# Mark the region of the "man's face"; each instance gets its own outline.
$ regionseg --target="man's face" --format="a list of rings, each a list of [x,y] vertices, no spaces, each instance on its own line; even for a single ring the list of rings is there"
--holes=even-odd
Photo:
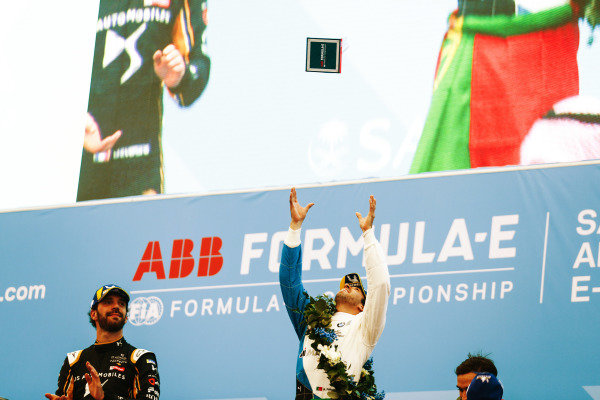
[[[344,303],[351,306],[356,307],[360,307],[362,311],[362,303],[364,296],[360,288],[352,286],[346,284],[343,289],[340,290],[336,295],[335,300],[336,304]]]
[[[92,310],[92,318],[97,322],[97,327],[109,332],[119,332],[123,327],[126,322],[126,311],[127,303],[121,296],[108,293],[98,304],[96,310]],[[94,319],[94,311],[96,311],[95,315]]]
[[[457,387],[459,391],[460,397],[459,395],[460,400],[466,400],[467,398],[467,394],[466,392],[469,385],[473,379],[477,374],[473,372],[468,373],[460,375],[457,375]]]

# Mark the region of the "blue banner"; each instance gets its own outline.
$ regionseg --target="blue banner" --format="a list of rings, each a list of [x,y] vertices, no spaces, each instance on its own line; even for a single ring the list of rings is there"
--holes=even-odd
[[[454,368],[471,352],[492,353],[507,399],[600,399],[600,363],[595,344],[599,330],[600,271],[600,163],[584,165],[412,177],[398,180],[361,182],[297,189],[300,203],[315,202],[302,231],[305,288],[313,295],[336,290],[339,277],[354,270],[364,275],[360,230],[354,212],[367,212],[369,194],[377,198],[375,232],[388,256],[391,290],[386,327],[373,355],[378,387],[386,391],[388,399],[456,399]],[[131,304],[124,337],[133,345],[154,351],[158,357],[162,399],[292,399],[297,340],[285,311],[278,283],[278,259],[289,222],[288,189],[275,190],[104,203],[0,214],[0,312],[3,367],[0,371],[0,395],[10,399],[37,398],[56,389],[56,381],[65,353],[90,346],[96,336],[87,316],[92,295],[102,283],[116,283],[131,291]]]

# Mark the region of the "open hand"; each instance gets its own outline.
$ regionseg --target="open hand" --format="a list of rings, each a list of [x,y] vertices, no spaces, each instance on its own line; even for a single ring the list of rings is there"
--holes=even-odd
[[[297,200],[297,196],[295,188],[292,188],[290,194],[290,199],[289,197],[291,220],[290,227],[293,229],[299,229],[307,215],[308,211],[315,203],[310,203],[303,207],[299,204]]]
[[[356,213],[358,220],[360,226],[363,232],[364,232],[372,227],[375,216],[376,200],[372,194],[369,199],[369,210],[368,214],[364,217],[362,217],[361,213],[357,212]]]
[[[86,366],[89,372],[85,374],[85,378],[87,382],[90,394],[94,399],[99,400],[104,400],[104,394],[102,386],[98,372],[95,369],[89,362],[86,362]]]
[[[94,118],[88,113],[86,117],[86,121],[84,137],[84,149],[93,154],[111,149],[115,144],[117,140],[121,137],[122,131],[118,130],[113,134],[103,139],[98,125]]]

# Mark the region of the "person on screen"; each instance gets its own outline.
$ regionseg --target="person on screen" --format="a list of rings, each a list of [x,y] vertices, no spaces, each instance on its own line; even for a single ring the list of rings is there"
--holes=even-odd
[[[491,359],[481,354],[468,354],[467,359],[457,366],[455,370],[457,377],[457,387],[459,391],[459,396],[456,400],[467,400],[467,389],[478,373],[484,373],[482,372],[493,374],[495,378],[499,374],[496,367]]]
[[[364,218],[360,213],[356,213],[364,242],[364,257],[366,265],[368,293],[364,289],[358,273],[349,273],[341,279],[339,291],[334,300],[327,296],[320,296],[315,299],[311,298],[304,289],[301,276],[302,266],[300,239],[301,226],[314,202],[303,207],[298,203],[296,190],[292,187],[289,199],[291,222],[283,247],[279,273],[280,285],[287,311],[300,342],[296,367],[296,400],[338,398],[340,394],[353,390],[382,400],[383,394],[377,392],[369,358],[384,328],[390,288],[390,279],[385,256],[380,245],[375,238],[373,228],[376,204],[374,197],[370,196],[368,213]],[[330,381],[327,372],[335,371],[342,374],[342,379]]]
[[[535,121],[542,116],[558,101],[579,94],[579,74],[577,56],[580,41],[578,19],[583,18],[593,26],[599,24],[600,3],[592,0],[559,0],[548,2],[533,0],[458,0],[458,9],[450,15],[448,31],[443,39],[437,62],[431,103],[423,131],[411,165],[410,173],[520,164],[520,145]]]
[[[77,197],[77,201],[147,194],[163,193],[164,187],[161,137],[164,87],[180,107],[188,107],[202,94],[207,84],[210,70],[210,60],[205,51],[205,31],[207,24],[206,0],[154,0],[122,1],[100,0],[91,82]]]
[[[520,164],[527,165],[544,163],[571,162],[600,159],[600,100],[593,97],[580,95],[562,100],[556,104],[542,117],[536,121],[523,141],[520,151]]]
[[[147,350],[136,348],[125,341],[123,334],[123,328],[127,320],[129,296],[125,290],[115,285],[104,285],[94,292],[89,315],[90,323],[96,328],[96,339],[93,345],[83,350],[77,350],[67,354],[58,377],[58,388],[54,394],[46,393],[45,397],[51,400],[80,400],[92,398],[96,400],[139,399],[158,400],[161,392],[155,354]]]

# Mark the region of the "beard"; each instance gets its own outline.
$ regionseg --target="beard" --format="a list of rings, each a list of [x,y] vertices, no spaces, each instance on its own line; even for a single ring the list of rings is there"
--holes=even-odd
[[[105,331],[112,332],[119,332],[125,326],[126,320],[120,312],[121,320],[114,322],[116,321],[109,320],[108,314],[103,316],[99,314],[97,323],[99,327]]]
[[[347,304],[351,306],[357,306],[361,304],[361,300],[344,290],[341,290],[336,294],[335,299],[335,303],[338,304]]]

